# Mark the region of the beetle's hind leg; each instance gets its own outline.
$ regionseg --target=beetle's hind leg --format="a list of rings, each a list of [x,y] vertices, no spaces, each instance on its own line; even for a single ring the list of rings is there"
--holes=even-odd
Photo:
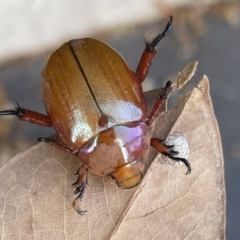
[[[13,115],[17,116],[20,120],[24,121],[28,121],[34,124],[37,124],[41,126],[48,127],[52,127],[51,121],[49,117],[48,116],[37,112],[22,108],[17,102],[17,105],[15,109],[4,110],[0,111],[0,115]]]
[[[161,40],[162,39],[167,35],[171,28],[172,22],[172,18],[170,15],[170,19],[166,26],[164,31],[160,34],[159,34],[151,41],[146,43],[145,49],[142,55],[136,71],[136,74],[137,78],[141,84],[143,82],[146,76],[151,65],[151,63],[156,53],[157,45]]]
[[[190,174],[191,172],[191,166],[188,160],[183,158],[177,157],[175,156],[180,153],[178,152],[173,150],[174,146],[174,145],[169,146],[164,143],[163,140],[156,138],[152,138],[151,141],[151,146],[152,146],[158,151],[164,155],[169,157],[171,159],[175,161],[180,161],[184,163],[188,170],[186,173],[186,175]]]
[[[83,215],[86,211],[81,210],[78,205],[77,202],[78,200],[82,200],[82,199],[84,195],[85,189],[88,183],[87,181],[88,179],[88,171],[86,167],[85,166],[81,166],[78,170],[76,174],[78,177],[76,182],[71,185],[77,188],[76,189],[74,193],[75,194],[79,194],[77,198],[74,200],[73,204],[73,208],[81,215]]]

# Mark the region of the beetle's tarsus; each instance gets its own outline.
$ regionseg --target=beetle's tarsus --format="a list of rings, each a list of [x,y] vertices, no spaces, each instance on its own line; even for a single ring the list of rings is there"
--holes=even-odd
[[[159,112],[162,108],[164,105],[164,104],[169,96],[170,93],[172,89],[172,82],[170,81],[168,81],[165,86],[164,93],[162,94],[159,93],[159,97],[156,102],[146,121],[146,123],[148,126],[152,124],[154,120],[157,116]]]
[[[18,102],[16,102],[17,106],[13,109],[9,109],[1,111],[0,110],[0,115],[14,115],[18,117],[20,117],[24,114],[24,110],[20,105]]]
[[[179,152],[174,150],[174,145],[171,145],[169,146],[164,143],[163,140],[156,138],[152,138],[151,141],[151,146],[155,148],[158,151],[164,155],[169,157],[171,159],[175,161],[180,161],[184,163],[188,170],[186,174],[187,175],[189,175],[191,172],[191,166],[188,160],[184,158],[176,157],[175,155],[179,154]]]
[[[157,45],[161,40],[162,39],[167,35],[171,28],[172,24],[172,20],[173,20],[172,16],[169,16],[170,19],[165,28],[163,32],[162,33],[157,35],[151,42],[147,41],[145,41],[146,45],[146,49],[150,52],[153,52],[155,49]]]
[[[175,161],[179,161],[178,162],[180,161],[184,163],[188,170],[185,175],[187,175],[191,174],[191,166],[188,160],[186,159],[173,156],[168,156],[169,158]]]
[[[88,181],[87,182],[88,174],[88,170],[83,166],[81,166],[78,170],[76,174],[78,176],[77,181],[72,184],[72,186],[76,187],[75,192],[74,190],[74,194],[79,194],[78,197],[81,200],[83,197],[85,190],[85,189],[88,184],[87,185]]]
[[[13,109],[11,109],[0,111],[0,115],[13,115],[17,116],[19,120],[24,121],[28,121],[34,124],[39,124],[37,125],[48,127],[52,127],[51,121],[49,117],[49,116],[33,111],[26,109],[21,107],[19,103],[17,101],[17,106]]]
[[[78,198],[81,199],[83,198],[86,186],[87,186],[87,183],[85,182],[79,186],[79,184],[78,186],[76,181],[73,185],[73,186],[77,186],[74,192],[74,194],[78,194],[79,192]]]
[[[86,183],[84,186],[78,187],[76,188],[75,193],[77,189],[79,189],[79,193],[78,198],[81,200],[83,198],[86,186],[88,185]]]
[[[167,99],[170,93],[172,88],[171,89],[172,83],[171,81],[168,81],[165,86],[165,89],[163,94],[159,94],[159,97],[162,99]]]
[[[146,75],[147,75],[153,59],[156,53],[157,49],[157,44],[167,35],[171,28],[173,18],[170,15],[170,19],[162,33],[157,35],[152,41],[146,41],[145,39],[145,49],[142,55],[137,68],[136,71],[136,76],[139,82],[142,83],[146,77]]]

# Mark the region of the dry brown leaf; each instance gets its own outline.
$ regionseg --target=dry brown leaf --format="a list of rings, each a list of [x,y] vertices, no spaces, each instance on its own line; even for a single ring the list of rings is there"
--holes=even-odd
[[[196,88],[189,94],[181,98],[175,107],[158,118],[155,127],[154,136],[166,137],[171,132],[183,134],[188,141],[191,151],[190,160],[192,167],[192,173],[188,176],[184,175],[185,171],[183,167],[177,169],[167,164],[159,164],[160,153],[155,159],[151,165],[144,179],[132,198],[132,200],[115,229],[111,239],[203,239],[225,239],[225,194],[223,160],[220,137],[209,94],[209,85],[207,77],[205,75]],[[123,238],[127,233],[128,237]]]
[[[188,64],[187,65],[182,71],[178,73],[174,82],[174,87],[179,90],[180,89],[192,78],[195,73],[197,69],[198,62],[197,61],[193,61]]]
[[[154,137],[164,138],[170,133],[179,133],[184,135],[189,143],[191,152],[189,160],[192,166],[192,175],[184,175],[186,171],[185,165],[180,167],[161,163],[161,155],[152,149],[149,156],[152,162],[141,184],[137,187],[127,190],[119,189],[111,178],[89,175],[89,186],[86,190],[84,198],[81,204],[81,209],[88,209],[86,215],[80,216],[72,209],[73,191],[71,185],[75,180],[75,173],[80,164],[79,159],[45,143],[41,143],[12,159],[0,169],[1,190],[0,195],[0,225],[1,239],[6,240],[11,239],[47,239],[51,240],[72,239],[92,239],[96,240],[101,239],[147,239],[225,239],[225,197],[223,161],[220,137],[209,94],[208,79],[204,76],[196,89],[186,96],[182,97],[174,108],[159,117],[154,128]],[[152,94],[145,94],[151,103]]]

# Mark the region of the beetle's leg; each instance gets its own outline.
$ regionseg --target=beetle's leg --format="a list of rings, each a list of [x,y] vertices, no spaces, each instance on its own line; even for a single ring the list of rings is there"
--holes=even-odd
[[[72,186],[76,186],[76,190],[75,190],[74,194],[78,194],[79,193],[78,199],[79,197],[81,200],[84,194],[85,188],[87,185],[88,171],[85,166],[81,166],[76,174],[78,177],[76,182],[72,184]]]
[[[171,91],[172,82],[170,81],[169,80],[166,84],[164,93],[162,94],[163,95],[159,94],[159,97],[156,102],[152,110],[147,118],[146,123],[148,126],[151,125],[154,120],[157,116],[159,112],[163,106],[169,95]]]
[[[148,73],[148,71],[151,65],[152,60],[154,57],[156,53],[157,48],[157,44],[167,35],[171,28],[172,22],[172,16],[170,16],[170,19],[166,26],[165,30],[160,34],[159,34],[150,42],[145,42],[146,44],[145,49],[142,55],[136,71],[136,76],[140,83],[142,83]]]
[[[188,170],[186,174],[187,175],[191,173],[191,166],[188,160],[183,158],[178,157],[174,156],[180,153],[178,152],[173,150],[174,146],[173,145],[169,146],[166,145],[163,141],[163,140],[156,138],[152,138],[150,144],[158,151],[164,155],[169,157],[171,159],[176,161],[180,161],[184,163]]]
[[[73,208],[81,215],[82,215],[87,211],[80,210],[78,204],[76,204],[77,201],[82,199],[83,198],[86,186],[87,186],[88,172],[87,168],[85,166],[81,166],[78,170],[76,174],[78,177],[77,181],[71,185],[76,187],[74,194],[79,194],[77,198],[74,200],[73,204]]]
[[[79,193],[78,197],[73,201],[73,207],[80,215],[84,215],[85,212],[87,212],[80,209],[79,210],[79,206],[78,201],[82,199],[84,194],[85,189],[87,185],[88,172],[85,166],[81,166],[78,170],[76,174],[78,177],[76,182],[71,185],[76,187],[74,194],[78,194]],[[72,150],[67,147],[63,142],[57,139],[58,140],[55,140],[47,138],[38,138],[38,141],[43,141],[51,144],[67,152],[72,152]]]
[[[51,143],[50,144],[57,147],[66,152],[68,152],[72,153],[72,150],[69,148],[68,147],[63,141],[55,140],[47,138],[38,138],[38,139],[39,142],[43,141],[47,143]]]
[[[17,102],[17,107],[14,109],[12,109],[0,111],[0,115],[13,115],[17,116],[20,120],[24,121],[28,121],[32,123],[37,124],[41,126],[47,127],[51,127],[51,121],[48,116],[40,113],[29,110],[22,108]]]

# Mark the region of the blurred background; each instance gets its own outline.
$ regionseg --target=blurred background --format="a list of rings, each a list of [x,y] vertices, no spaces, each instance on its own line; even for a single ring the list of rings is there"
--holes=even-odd
[[[163,86],[164,81],[171,79],[190,61],[195,60],[199,62],[197,73],[181,94],[190,91],[197,83],[203,74],[208,75],[210,82],[212,99],[221,134],[225,161],[225,174],[227,197],[227,239],[239,239],[240,233],[240,190],[239,186],[240,178],[240,56],[240,1],[201,1],[201,5],[197,1],[175,0],[168,1],[158,0],[123,0],[119,1],[103,0],[95,1],[71,0],[55,0],[49,1],[39,0],[23,1],[13,0],[8,2],[0,1],[0,109],[6,109],[13,108],[18,101],[23,107],[40,112],[45,113],[42,100],[41,79],[41,71],[51,53],[64,42],[76,38],[93,37],[108,43],[123,56],[134,70],[137,66],[144,47],[144,38],[150,40],[164,29],[170,14],[174,19],[173,28],[169,35],[159,44],[158,51],[150,72],[143,85],[144,91],[159,88]],[[45,137],[53,133],[53,129],[43,128],[20,121],[13,117],[0,117],[0,166],[17,154],[26,150],[37,143],[37,137]]]

